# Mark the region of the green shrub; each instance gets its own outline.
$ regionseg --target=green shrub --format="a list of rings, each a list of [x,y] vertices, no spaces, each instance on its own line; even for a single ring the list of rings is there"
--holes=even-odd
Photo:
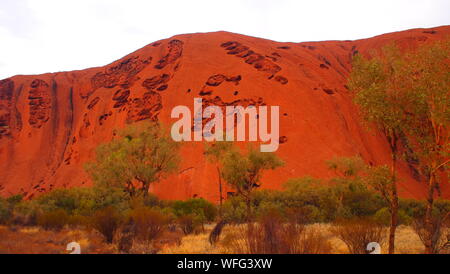
[[[39,204],[34,200],[30,200],[32,201],[22,201],[15,205],[13,209],[11,219],[11,223],[15,225],[32,226],[37,225],[37,219],[38,215],[42,213],[42,209],[41,211]]]
[[[426,204],[424,200],[406,199],[399,199],[399,207],[410,219],[414,219],[421,218],[425,215],[426,208]],[[450,201],[442,199],[435,199],[433,206],[433,216],[438,217],[444,215],[448,212],[450,212]]]
[[[122,210],[126,210],[128,207],[128,200],[122,190],[112,188],[110,189],[95,187],[88,188],[86,187],[74,187],[76,188],[64,189],[56,189],[44,194],[35,200],[43,211],[52,211],[58,209],[63,209],[69,214],[76,214],[88,216],[93,214],[97,210],[110,206],[114,206]]]
[[[259,202],[257,206],[254,206],[255,210],[253,211],[256,213],[256,217],[261,217],[271,212],[275,211],[282,215],[285,210],[283,204],[273,200],[263,200]]]
[[[227,222],[232,223],[243,223],[246,221],[247,215],[246,213],[247,211],[246,205],[242,198],[238,197],[231,197],[223,203],[222,212],[222,218],[226,220]]]
[[[300,208],[300,213],[301,211],[304,219],[304,223],[312,223],[323,222],[324,220],[323,212],[320,211],[322,210],[313,205],[305,205],[304,207]]]
[[[9,197],[5,199],[4,199],[0,197],[0,224],[5,224],[10,222],[12,217],[13,211],[15,206],[22,201],[23,197],[22,195],[13,195]]]
[[[18,195],[13,195],[7,198],[6,200],[9,204],[12,208],[13,207],[17,204],[21,202],[23,199],[23,195],[21,194],[16,194]]]
[[[383,200],[373,192],[369,190],[362,184],[357,182],[353,182],[339,185],[340,184],[327,185],[323,181],[307,176],[307,177],[291,179],[286,182],[283,191],[263,190],[255,191],[253,197],[252,210],[257,216],[261,216],[265,214],[270,210],[276,210],[286,217],[287,210],[292,209],[302,213],[302,217],[305,222],[329,222],[338,218],[349,218],[373,216],[377,211],[386,206]],[[238,197],[234,197],[225,202],[224,207],[224,217],[229,221],[240,222],[244,222],[243,216],[246,210],[242,200]]]
[[[384,225],[389,225],[391,220],[391,215],[389,211],[389,208],[385,207],[377,211],[375,215],[374,214],[374,219],[375,221]],[[398,225],[410,225],[413,219],[409,216],[406,213],[403,209],[399,209],[398,214]]]
[[[177,201],[173,202],[172,206],[174,213],[177,217],[188,215],[195,215],[205,221],[211,222],[214,221],[217,215],[217,209],[215,205],[202,198],[194,198],[196,199],[191,199],[184,201]]]
[[[378,195],[372,191],[368,190],[366,186],[362,184],[358,183],[351,184],[344,190],[343,195],[342,203],[344,207],[348,208],[352,216],[357,217],[364,217],[373,216],[377,211],[386,206],[386,205],[382,198]]]
[[[399,199],[399,209],[403,210],[409,217],[416,218],[425,214],[425,202],[420,200],[410,199]]]
[[[306,176],[306,177],[290,179],[284,185],[284,190],[281,194],[281,196],[278,200],[286,205],[284,207],[291,208],[302,208],[306,206],[312,206],[318,209],[321,212],[316,212],[316,221],[331,221],[337,216],[337,209],[339,206],[339,201],[336,189],[333,187],[328,186],[321,180]]]
[[[49,212],[45,212],[38,215],[37,219],[37,223],[38,225],[46,230],[53,230],[58,231],[62,229],[67,224],[69,219],[69,215],[65,211],[61,209],[59,209]]]
[[[437,214],[440,216],[445,216],[449,211],[450,213],[450,200],[438,199],[434,201],[435,214]]]
[[[55,189],[55,190],[48,192],[37,198],[37,201],[45,211],[52,211],[57,209],[61,209],[66,211],[70,213],[77,208],[80,201],[81,195],[78,195],[78,189]]]
[[[373,192],[367,189],[363,184],[356,182],[349,183],[342,185],[327,185],[323,181],[307,176],[307,177],[291,179],[285,184],[283,191],[267,190],[254,191],[252,202],[252,209],[256,216],[261,216],[272,210],[276,210],[285,217],[288,210],[293,210],[302,215],[303,222],[311,223],[318,222],[329,222],[334,220],[339,217],[348,219],[358,217],[362,217],[373,216],[377,211],[386,206],[383,200]],[[245,222],[246,209],[245,204],[240,197],[232,197],[225,202],[223,208],[223,216],[228,221],[238,223]]]

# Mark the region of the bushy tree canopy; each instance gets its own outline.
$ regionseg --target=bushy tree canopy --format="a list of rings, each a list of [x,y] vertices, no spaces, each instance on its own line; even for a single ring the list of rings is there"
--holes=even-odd
[[[180,160],[179,155],[179,144],[173,141],[165,129],[160,125],[155,123],[141,122],[130,126],[121,132],[120,131],[119,137],[106,144],[100,145],[97,150],[96,161],[86,165],[86,169],[96,183],[103,186],[108,187],[124,188],[131,196],[134,196],[142,194],[147,197],[150,184],[158,181],[167,174],[173,172],[177,169]]]

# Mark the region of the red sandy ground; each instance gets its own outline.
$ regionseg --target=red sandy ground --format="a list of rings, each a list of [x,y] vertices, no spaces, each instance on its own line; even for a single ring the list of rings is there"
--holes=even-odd
[[[113,138],[115,129],[123,127],[126,123],[146,119],[157,119],[167,124],[174,122],[170,117],[171,108],[178,105],[192,106],[194,97],[202,97],[211,104],[226,106],[233,104],[280,105],[280,135],[283,141],[277,153],[286,163],[284,167],[265,173],[262,185],[267,188],[279,188],[289,178],[307,175],[328,178],[333,175],[326,167],[324,161],[336,156],[360,155],[368,162],[375,164],[389,163],[390,155],[387,142],[380,132],[366,130],[362,123],[345,85],[352,56],[358,52],[366,54],[396,40],[405,48],[447,37],[450,33],[450,26],[429,29],[417,29],[383,35],[364,40],[293,43],[282,43],[226,32],[204,33],[180,35],[153,43],[107,66],[77,71],[28,76],[16,76],[0,81],[0,195],[5,196],[23,192],[28,198],[54,188],[87,185],[92,183],[83,169],[83,163],[93,159],[96,146]],[[152,188],[152,192],[165,199],[179,199],[197,196],[218,202],[218,190],[216,168],[203,157],[203,144],[191,142],[182,146],[183,162],[179,173],[169,177]],[[414,179],[412,167],[405,161],[400,164],[400,195],[404,197],[421,198],[425,197],[426,183]],[[450,188],[447,181],[442,188],[443,196],[450,199]],[[216,74],[224,75],[212,78]]]

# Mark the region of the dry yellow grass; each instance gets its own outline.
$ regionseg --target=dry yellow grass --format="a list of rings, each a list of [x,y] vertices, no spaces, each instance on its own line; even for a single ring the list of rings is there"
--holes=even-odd
[[[75,229],[65,229],[58,232],[42,230],[36,227],[24,228],[12,228],[0,226],[0,254],[4,253],[55,254],[62,254],[69,253],[66,249],[67,244],[74,241],[80,244],[82,253],[117,253],[117,247],[113,244],[110,245],[105,243],[103,238],[98,232]],[[233,252],[233,243],[230,239],[236,240],[236,235],[238,235],[243,226],[235,226],[231,225],[225,226],[219,241],[216,245],[209,244],[209,234],[214,225],[207,225],[202,233],[183,236],[179,242],[180,235],[176,233],[169,233],[156,243],[160,253],[165,254],[224,254]],[[396,253],[403,254],[412,254],[423,253],[424,249],[423,245],[417,235],[411,227],[402,225],[398,227],[396,237]],[[319,232],[322,235],[332,244],[332,253],[343,254],[349,253],[347,246],[330,232],[331,224],[314,224],[307,226],[307,229]],[[382,253],[387,253],[387,246],[385,243],[382,247]],[[143,246],[141,252],[134,253],[146,253],[148,248]],[[137,244],[136,248],[140,249]]]
[[[395,248],[395,252],[401,254],[419,254],[424,252],[424,247],[419,237],[410,226],[401,225],[397,229],[395,244],[396,244]]]
[[[402,254],[418,254],[423,253],[424,247],[418,236],[410,226],[401,225],[397,229],[395,244],[395,253]],[[338,238],[331,234],[330,230],[331,224],[314,224],[309,227],[318,230],[325,235],[327,235],[334,248],[334,252],[338,254],[348,254],[349,252],[348,248],[344,242]],[[387,253],[388,248],[388,244],[385,242],[381,247],[382,253]],[[386,239],[389,237],[386,235]]]
[[[160,251],[160,253],[169,254],[187,254],[191,253],[200,254],[218,254],[230,253],[231,248],[230,247],[227,239],[237,233],[238,226],[226,226],[223,231],[219,242],[213,247],[209,242],[209,236],[210,228],[203,233],[195,235],[190,235],[183,237],[180,245],[164,249]],[[402,225],[398,227],[396,237],[396,253],[403,254],[418,254],[423,253],[424,247],[417,235],[411,227]],[[334,236],[330,231],[331,224],[314,224],[307,226],[307,229],[317,231],[323,235],[331,244],[333,248],[333,253],[338,254],[348,254],[349,250],[343,241]],[[386,243],[384,243],[381,248],[382,253],[387,253],[388,247]]]
[[[213,227],[212,225],[205,225],[205,231],[201,233],[188,235],[183,237],[179,245],[174,245],[164,248],[158,253],[163,254],[220,254],[225,252],[220,246],[212,246],[209,242],[209,234]]]
[[[83,253],[114,253],[116,249],[114,245],[109,245],[105,243],[101,235],[93,231],[76,230],[64,229],[58,232],[42,230],[36,227],[26,228],[0,227],[0,254],[66,254],[70,252],[65,249],[70,242],[76,242],[80,244],[82,254]]]
[[[333,247],[333,253],[340,254],[344,254],[349,253],[349,251],[347,247],[343,241],[333,235],[330,231],[331,224],[324,224],[318,223],[316,224],[308,225],[308,227],[306,228],[317,231],[326,237]]]
[[[198,254],[226,254],[232,253],[235,248],[236,240],[241,234],[242,225],[227,225],[223,230],[218,243],[214,246],[209,243],[209,234],[213,226],[208,227],[205,232],[194,235],[190,235],[183,237],[180,245],[164,249],[158,252],[164,254],[187,254],[191,253]],[[319,224],[315,224],[307,227],[307,229],[318,230],[322,233],[326,233],[327,237],[331,239],[331,235],[328,231],[328,225]],[[336,238],[336,243],[347,250],[343,242]]]

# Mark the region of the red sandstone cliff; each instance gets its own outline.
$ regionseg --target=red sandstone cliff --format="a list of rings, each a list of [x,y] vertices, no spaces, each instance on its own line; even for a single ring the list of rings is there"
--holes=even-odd
[[[361,155],[368,163],[380,164],[389,162],[389,149],[385,138],[378,132],[369,132],[362,126],[345,84],[351,67],[351,57],[358,52],[364,53],[394,41],[408,47],[442,38],[450,34],[450,26],[429,29],[418,29],[383,35],[364,40],[293,43],[282,43],[225,32],[186,34],[155,42],[107,66],[77,71],[28,76],[16,76],[0,81],[0,194],[4,196],[21,192],[30,197],[55,188],[86,185],[91,183],[83,168],[84,163],[93,158],[96,145],[111,139],[117,129],[131,122],[147,119],[159,120],[167,124],[173,122],[169,113],[175,105],[186,105],[192,108],[193,97],[202,97],[207,104],[224,105],[268,104],[280,106],[280,147],[277,153],[286,162],[286,166],[275,171],[266,173],[263,179],[264,187],[279,188],[288,178],[309,175],[326,178],[332,175],[323,162],[335,156]],[[151,190],[162,198],[187,198],[195,195],[218,201],[217,178],[214,167],[203,158],[203,144],[191,142],[183,145],[182,152],[183,162],[179,173],[154,186]],[[400,167],[400,195],[404,197],[424,198],[426,185],[414,179],[414,171],[405,160]],[[442,188],[444,197],[450,198],[450,188],[447,182]]]

